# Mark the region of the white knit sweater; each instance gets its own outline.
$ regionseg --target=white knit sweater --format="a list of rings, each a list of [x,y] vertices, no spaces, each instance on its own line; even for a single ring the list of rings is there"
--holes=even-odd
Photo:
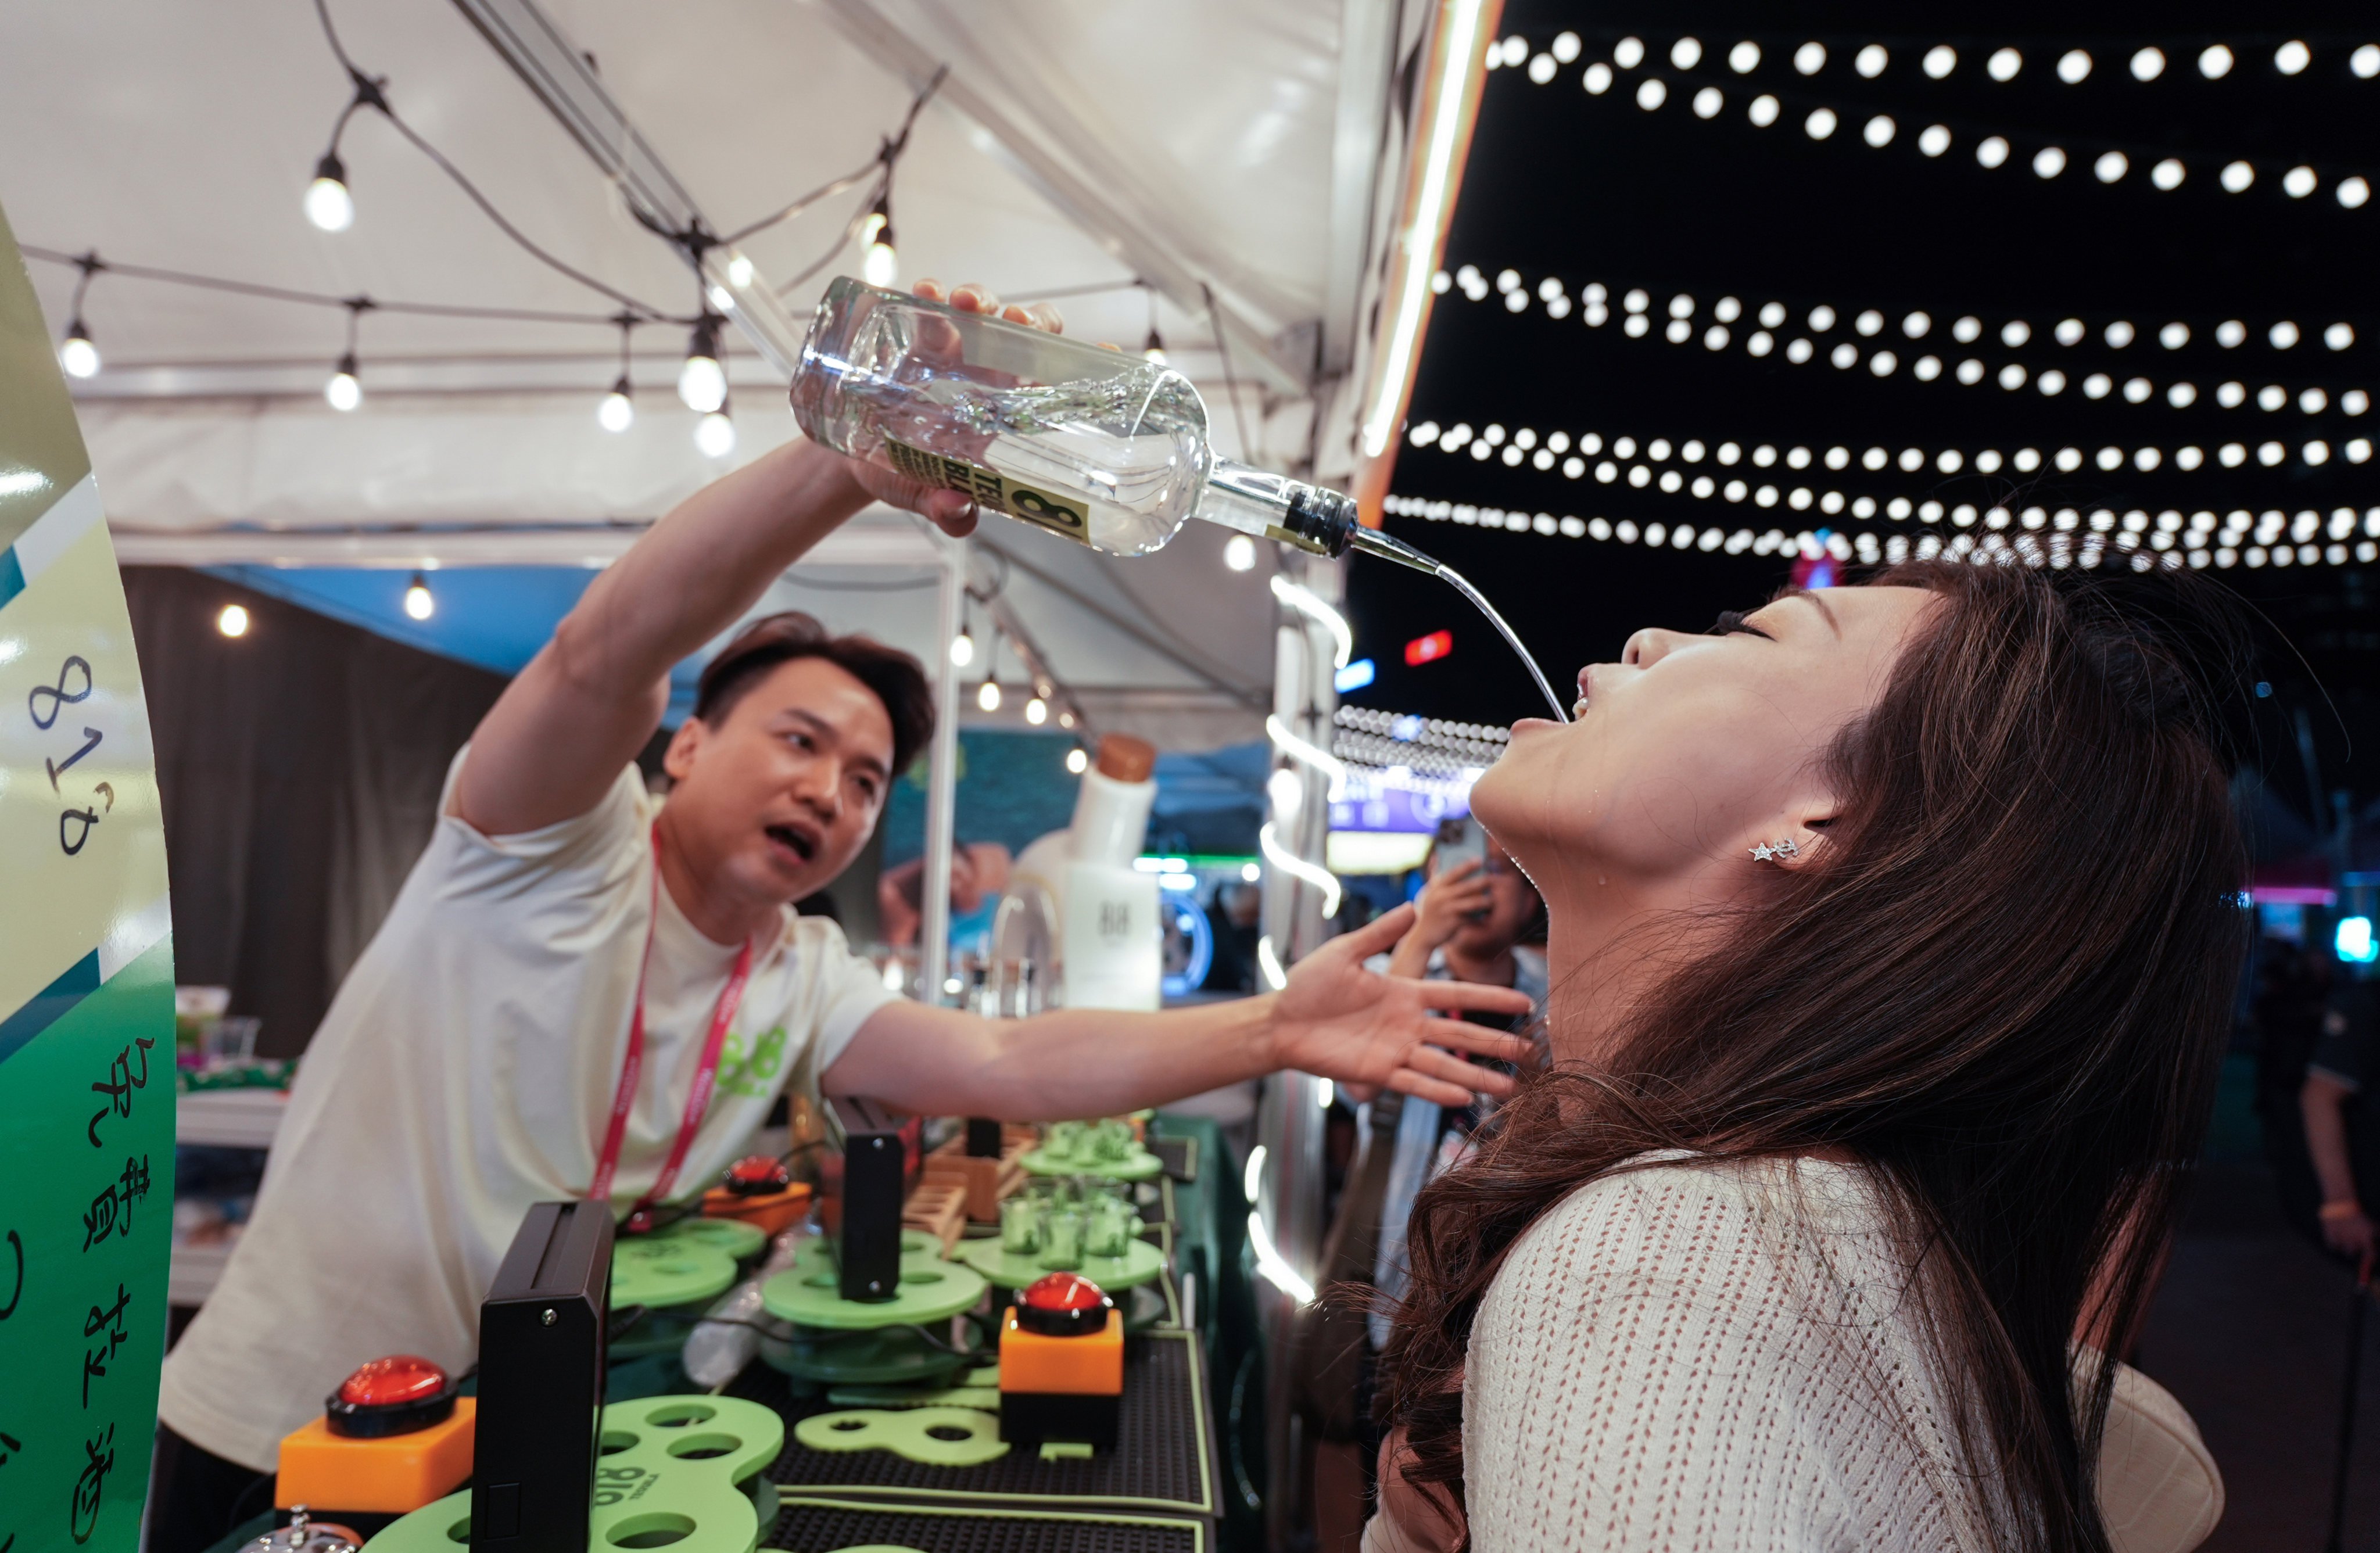
[[[1592,1182],[1546,1214],[1521,1237],[1478,1310],[1469,1345],[1464,1400],[1465,1486],[1474,1547],[1482,1553],[1552,1550],[1976,1550],[1983,1499],[1966,1481],[1942,1387],[1916,1338],[1907,1271],[1884,1233],[1873,1190],[1862,1170],[1820,1162],[1730,1164],[1675,1160]]]

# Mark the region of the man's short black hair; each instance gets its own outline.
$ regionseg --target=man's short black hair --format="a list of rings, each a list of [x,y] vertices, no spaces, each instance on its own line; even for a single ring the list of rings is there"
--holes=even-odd
[[[929,681],[917,658],[864,634],[832,635],[818,619],[801,612],[787,612],[759,619],[736,636],[705,668],[699,679],[693,716],[715,728],[748,690],[783,663],[807,658],[821,659],[845,670],[877,696],[890,718],[893,735],[892,776],[905,772],[930,739],[936,717]]]

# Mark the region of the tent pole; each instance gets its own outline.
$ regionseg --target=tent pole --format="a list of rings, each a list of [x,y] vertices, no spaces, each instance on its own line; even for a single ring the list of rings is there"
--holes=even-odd
[[[953,865],[959,705],[958,670],[948,649],[960,631],[967,558],[965,542],[941,538],[941,576],[938,596],[936,649],[932,663],[936,720],[928,764],[925,868],[922,881],[919,1001],[940,1005],[947,1001],[943,986],[949,975],[950,883]]]

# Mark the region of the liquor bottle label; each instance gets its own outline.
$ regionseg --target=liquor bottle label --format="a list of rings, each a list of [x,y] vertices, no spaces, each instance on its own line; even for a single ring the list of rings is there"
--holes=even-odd
[[[979,504],[1080,542],[1088,543],[1088,512],[1082,501],[1012,481],[996,470],[960,457],[930,452],[888,437],[883,445],[895,470],[934,486],[965,492]]]

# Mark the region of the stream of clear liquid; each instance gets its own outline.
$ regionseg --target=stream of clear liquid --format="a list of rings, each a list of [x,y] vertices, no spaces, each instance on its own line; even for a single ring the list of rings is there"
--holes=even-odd
[[[1557,697],[1541,669],[1509,623],[1463,576],[1411,546],[1374,529],[1357,528],[1353,539],[1353,549],[1432,574],[1456,589],[1482,613],[1512,648],[1551,710],[1554,721],[1564,723],[1571,722],[1570,708]]]

